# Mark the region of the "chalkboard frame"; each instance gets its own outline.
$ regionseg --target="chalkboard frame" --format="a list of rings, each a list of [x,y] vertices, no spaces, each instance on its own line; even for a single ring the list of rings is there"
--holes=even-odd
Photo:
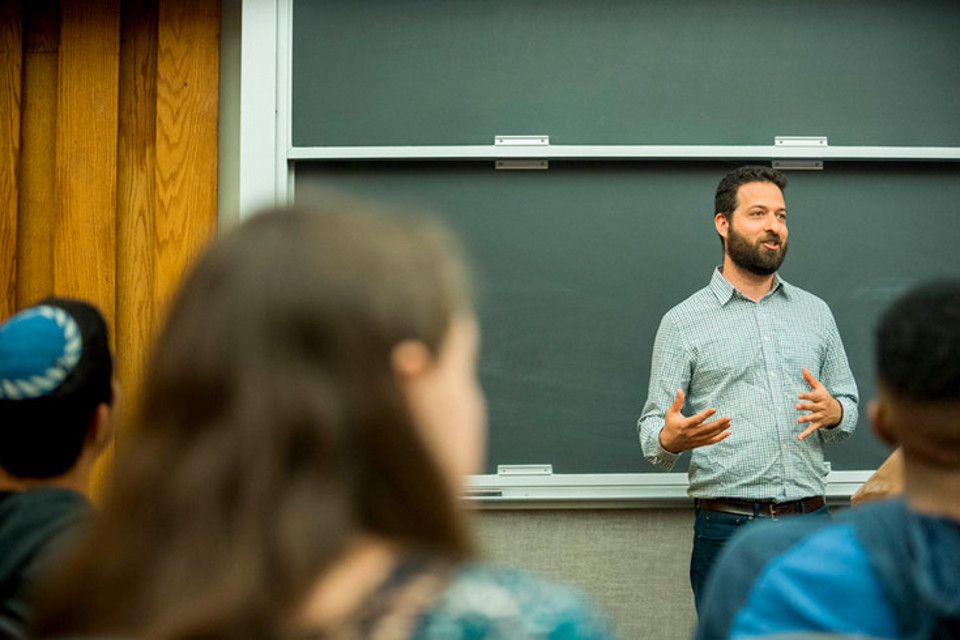
[[[503,508],[656,508],[676,506],[692,506],[692,499],[687,496],[688,481],[686,473],[653,473],[631,474],[563,474],[543,476],[518,476],[478,475],[468,478],[465,497],[480,508],[498,509]],[[869,478],[873,471],[831,471],[827,478],[826,499],[831,506],[845,504],[853,493]]]

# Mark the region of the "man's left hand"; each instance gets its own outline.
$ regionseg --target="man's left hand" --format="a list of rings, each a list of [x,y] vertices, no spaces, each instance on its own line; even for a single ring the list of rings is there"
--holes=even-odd
[[[842,420],[843,412],[842,406],[839,401],[832,397],[824,385],[813,376],[808,369],[804,367],[803,372],[804,379],[811,388],[811,392],[801,393],[798,397],[802,401],[796,405],[796,409],[810,412],[798,418],[797,423],[809,423],[808,427],[797,437],[801,441],[819,428],[836,426]]]

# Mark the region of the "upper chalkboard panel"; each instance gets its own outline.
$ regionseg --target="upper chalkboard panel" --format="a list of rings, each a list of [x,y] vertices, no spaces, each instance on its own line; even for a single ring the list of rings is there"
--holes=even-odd
[[[292,51],[292,142],[297,147],[491,144],[496,134],[547,134],[553,144],[772,144],[775,135],[827,135],[831,145],[876,146],[960,146],[960,4],[954,0],[925,0],[921,2],[720,0],[295,0]]]

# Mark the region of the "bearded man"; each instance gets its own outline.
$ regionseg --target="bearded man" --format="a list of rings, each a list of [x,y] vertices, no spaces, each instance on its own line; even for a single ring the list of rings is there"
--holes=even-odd
[[[824,497],[828,467],[823,456],[823,443],[843,440],[851,435],[858,421],[858,392],[834,318],[825,301],[781,279],[777,272],[786,255],[788,244],[787,213],[784,199],[785,175],[769,167],[744,166],[723,177],[716,191],[714,223],[724,249],[723,264],[714,271],[710,284],[667,312],[661,322],[654,343],[648,397],[637,425],[644,456],[655,465],[670,472],[683,452],[690,450],[688,494],[695,499],[695,530],[689,576],[698,612],[702,590],[718,552],[738,528],[754,520],[796,515],[829,517]]]

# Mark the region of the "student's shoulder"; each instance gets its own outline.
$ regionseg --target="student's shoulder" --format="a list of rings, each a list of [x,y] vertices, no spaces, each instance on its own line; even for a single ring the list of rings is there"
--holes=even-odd
[[[92,508],[87,498],[78,492],[66,489],[44,487],[15,492],[0,492],[0,547],[6,556],[12,547],[36,549],[86,520],[92,513]]]
[[[609,623],[580,591],[520,569],[485,563],[467,563],[457,568],[437,604],[427,617],[417,637],[423,640],[471,639],[484,640],[549,638],[559,640],[589,639],[606,640],[613,637]]]
[[[857,536],[856,527],[852,521],[846,520],[809,531],[804,535],[798,526],[780,533],[767,531],[740,541],[743,545],[773,543],[770,557],[750,586],[745,602],[733,621],[730,630],[730,637],[766,636],[785,633],[838,631],[844,633],[883,637],[896,632],[897,625],[890,607],[871,566],[869,555]]]

